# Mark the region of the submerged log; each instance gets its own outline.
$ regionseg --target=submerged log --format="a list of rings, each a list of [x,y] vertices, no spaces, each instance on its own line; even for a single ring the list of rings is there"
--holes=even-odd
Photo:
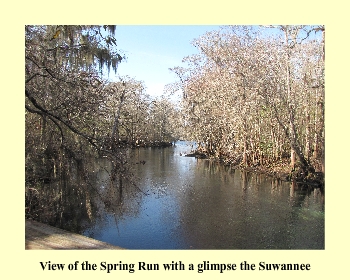
[[[196,151],[188,154],[183,155],[186,157],[193,157],[202,159],[206,159],[209,157],[206,154],[201,152]]]

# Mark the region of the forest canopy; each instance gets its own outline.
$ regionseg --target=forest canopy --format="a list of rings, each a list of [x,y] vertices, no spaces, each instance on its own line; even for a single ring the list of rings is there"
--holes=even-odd
[[[183,60],[186,66],[177,66],[171,69],[178,77],[177,81],[167,87],[166,91],[171,93],[181,91],[182,97],[176,105],[166,95],[155,100],[146,94],[144,82],[128,77],[119,77],[111,83],[105,77],[113,72],[116,76],[118,66],[124,59],[117,45],[114,26],[107,25],[95,26],[25,26],[25,67],[26,183],[31,184],[64,174],[65,162],[74,159],[80,162],[85,156],[98,155],[108,155],[115,163],[115,169],[123,172],[126,163],[125,148],[158,145],[182,139],[195,141],[198,145],[198,153],[234,166],[264,168],[272,172],[287,171],[291,178],[306,180],[324,172],[324,106],[325,90],[324,73],[325,51],[325,26],[226,26],[217,31],[208,32],[202,36],[193,40],[193,44],[198,50],[198,54],[186,56]]]
[[[202,152],[210,157],[221,159],[228,163],[245,167],[268,167],[272,172],[292,170],[291,177],[304,180],[324,172],[324,102],[325,90],[324,73],[325,51],[325,26],[229,26],[217,31],[208,32],[192,42],[200,54],[185,57],[183,61],[188,66],[171,68],[178,77],[178,81],[169,88],[174,92],[180,90],[182,94],[182,116],[184,116],[184,128],[185,138],[197,142]]]
[[[257,242],[251,246],[277,248],[271,240],[289,239],[282,246],[298,248],[310,240],[311,247],[318,242],[323,247],[324,213],[325,131],[325,29],[323,25],[311,26],[226,26],[193,39],[197,53],[184,57],[181,65],[173,65],[174,82],[165,86],[163,96],[153,97],[144,82],[133,77],[118,75],[118,66],[127,60],[119,48],[115,25],[26,25],[25,30],[25,217],[80,233],[93,233],[94,228],[103,235],[104,224],[116,224],[110,232],[119,232],[119,224],[125,237],[131,228],[135,238],[161,229],[166,234],[180,231],[190,233],[199,226],[196,220],[203,222],[204,235],[211,243],[213,234],[225,232],[230,247],[257,228]],[[300,217],[300,225],[310,225],[307,232],[290,230],[295,224],[294,214],[302,211],[309,215]],[[197,242],[198,235],[183,238],[190,249]],[[221,214],[221,220],[202,219],[210,208],[214,218]],[[243,225],[236,236],[231,234],[239,224]],[[171,218],[172,223],[158,221],[160,217]],[[276,217],[282,221],[276,226],[269,227],[276,222]],[[141,225],[146,225],[146,232],[139,231]],[[130,219],[136,222],[136,227],[130,226]],[[189,159],[181,156],[192,156],[198,159]],[[262,202],[267,210],[261,211]],[[266,174],[274,176],[271,181]],[[285,184],[280,181],[292,181]],[[244,241],[242,247],[247,248]]]
[[[138,81],[129,77],[120,77],[111,82],[105,78],[112,71],[116,75],[118,65],[124,60],[117,47],[117,41],[115,37],[115,26],[59,26],[25,26],[25,133],[26,183],[32,184],[58,177],[65,172],[65,163],[72,160],[81,161],[87,156],[96,155],[106,155],[114,161],[119,170],[125,161],[123,146],[131,146],[150,145],[172,141],[171,125],[168,120],[176,113],[170,103],[164,99],[152,100],[145,92],[145,87],[142,81]]]

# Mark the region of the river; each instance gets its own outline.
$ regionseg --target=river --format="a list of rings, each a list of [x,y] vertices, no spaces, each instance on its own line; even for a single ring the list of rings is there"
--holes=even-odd
[[[133,186],[125,187],[121,198],[120,193],[108,185],[110,172],[106,166],[94,169],[95,176],[93,181],[96,186],[98,195],[92,195],[88,199],[92,203],[87,203],[88,217],[76,219],[79,224],[78,228],[81,234],[128,249],[324,249],[325,243],[324,195],[320,189],[307,190],[287,182],[280,182],[264,175],[239,171],[208,160],[182,156],[192,148],[187,142],[178,141],[174,147],[164,148],[142,148],[130,151],[135,164],[134,177],[138,178]]]

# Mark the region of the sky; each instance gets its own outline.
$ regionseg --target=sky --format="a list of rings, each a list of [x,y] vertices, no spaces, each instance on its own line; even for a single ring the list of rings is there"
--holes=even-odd
[[[139,81],[143,81],[146,87],[147,93],[154,97],[159,96],[163,93],[163,89],[165,85],[177,81],[177,76],[168,69],[170,68],[183,65],[181,61],[186,56],[197,53],[196,48],[191,45],[191,41],[203,35],[208,31],[219,30],[221,26],[207,25],[174,25],[170,26],[158,25],[151,26],[139,25],[117,26],[115,36],[117,40],[118,49],[128,58],[118,65],[117,76],[129,76]],[[109,80],[113,80],[112,76]]]
[[[178,80],[175,73],[171,72],[169,68],[186,65],[182,63],[182,58],[199,52],[191,43],[193,40],[203,35],[208,31],[219,30],[221,26],[215,25],[118,25],[116,29],[115,37],[117,41],[117,47],[120,51],[122,55],[125,55],[127,59],[121,62],[118,67],[117,76],[128,76],[138,81],[143,81],[146,88],[146,92],[153,97],[162,95],[165,84],[173,83]],[[263,32],[267,35],[273,35],[277,31],[268,28]],[[112,73],[108,78],[112,81],[118,80]]]

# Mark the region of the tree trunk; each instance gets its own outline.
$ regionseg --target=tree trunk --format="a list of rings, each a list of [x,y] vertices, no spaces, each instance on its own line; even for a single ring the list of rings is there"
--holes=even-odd
[[[123,82],[124,88],[124,89],[121,94],[120,101],[114,120],[114,124],[112,129],[112,133],[111,137],[112,141],[112,148],[114,149],[119,142],[119,126],[120,112],[123,105],[123,103],[125,96],[125,85]]]
[[[310,115],[311,114],[307,113],[306,121],[306,125],[305,140],[305,152],[304,152],[308,160],[309,160],[310,152],[311,149],[310,144]]]
[[[294,111],[295,109],[295,96],[293,90],[292,92],[291,84],[290,61],[290,51],[292,47],[289,46],[289,31],[287,26],[284,30],[285,34],[285,41],[287,49],[286,54],[286,74],[287,92],[289,107],[288,105],[289,115],[289,140],[291,145],[291,149],[295,152],[299,159],[301,163],[303,168],[307,168],[308,164],[302,152],[301,146],[298,143],[298,137],[295,125]],[[292,154],[291,157],[292,160]]]
[[[291,148],[291,150],[290,161],[291,161],[290,164],[293,171],[295,168],[295,161],[296,163],[295,154],[295,150],[294,152],[293,148]]]
[[[248,143],[247,145],[247,141],[246,138],[244,142],[243,157],[243,162],[242,162],[245,167],[247,166],[247,149]]]

